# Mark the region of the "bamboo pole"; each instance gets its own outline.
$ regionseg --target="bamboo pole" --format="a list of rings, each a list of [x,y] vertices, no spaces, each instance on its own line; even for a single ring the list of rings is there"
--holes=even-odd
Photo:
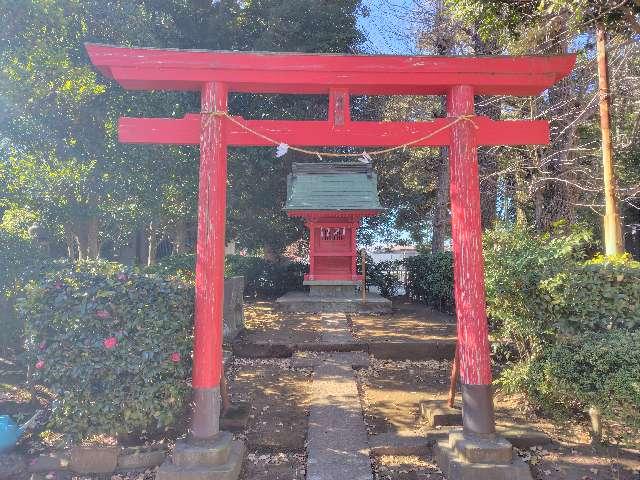
[[[454,406],[457,389],[457,384],[459,376],[459,355],[458,344],[456,344],[455,354],[451,372],[450,381],[450,387],[449,392],[448,403],[449,407],[453,408]]]
[[[604,230],[605,250],[606,255],[618,255],[624,253],[624,246],[622,238],[622,230],[616,192],[616,180],[613,161],[613,151],[610,124],[610,109],[609,90],[608,67],[606,49],[606,32],[602,23],[598,22],[596,26],[597,59],[598,69],[599,97],[600,122],[601,126],[603,167],[605,202]]]

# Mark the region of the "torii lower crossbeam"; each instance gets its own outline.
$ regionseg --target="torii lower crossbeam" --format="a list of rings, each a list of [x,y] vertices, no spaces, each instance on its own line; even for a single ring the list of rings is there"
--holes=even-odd
[[[120,141],[130,143],[185,144],[200,145],[200,169],[196,279],[196,309],[193,384],[195,401],[191,434],[198,439],[210,439],[219,434],[219,389],[222,361],[222,321],[227,147],[232,146],[264,146],[279,142],[298,147],[325,146],[389,147],[398,145],[421,146],[448,146],[450,155],[452,235],[464,428],[466,433],[492,435],[495,431],[491,390],[490,352],[485,304],[477,147],[481,145],[537,145],[549,143],[549,127],[546,121],[497,121],[474,115],[474,95],[537,95],[569,74],[576,56],[534,57],[492,57],[470,58],[276,54],[143,49],[90,44],[86,45],[91,60],[102,73],[130,89],[198,90],[201,94],[201,113],[190,114],[181,119],[121,119],[119,129]],[[313,121],[247,120],[226,114],[228,94],[236,92],[264,93],[327,94],[329,98],[328,119]],[[354,95],[447,95],[447,118],[426,122],[351,122],[349,100]]]

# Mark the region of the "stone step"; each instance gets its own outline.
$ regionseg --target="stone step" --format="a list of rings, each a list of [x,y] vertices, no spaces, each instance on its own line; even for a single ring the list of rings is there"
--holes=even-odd
[[[426,340],[418,342],[393,342],[381,341],[383,342],[371,341],[368,342],[368,352],[377,359],[394,360],[452,360],[455,354],[456,340],[452,339],[440,339]]]
[[[359,351],[347,352],[318,352],[300,351],[294,353],[291,362],[292,368],[314,368],[327,361],[338,361],[346,364],[350,364],[352,368],[357,369],[364,368],[368,368],[370,362],[368,355],[364,352]]]
[[[462,409],[456,405],[453,407],[449,407],[448,402],[441,400],[420,401],[420,414],[428,426],[432,427],[445,426],[455,426],[462,425]]]

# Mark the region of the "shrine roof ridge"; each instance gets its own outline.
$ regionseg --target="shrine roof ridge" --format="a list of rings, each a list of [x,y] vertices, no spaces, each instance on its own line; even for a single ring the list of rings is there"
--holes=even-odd
[[[304,163],[296,163],[292,164],[292,174],[295,175],[303,174],[307,175],[326,174],[362,173],[369,175],[374,174],[371,163],[351,162],[337,162],[329,163],[325,162],[321,163],[317,162]]]

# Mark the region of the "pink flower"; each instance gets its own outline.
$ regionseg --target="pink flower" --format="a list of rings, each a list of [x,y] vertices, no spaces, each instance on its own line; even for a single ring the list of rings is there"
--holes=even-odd
[[[39,370],[43,368],[44,368],[45,364],[46,363],[42,360],[36,361],[35,368]]]
[[[121,272],[119,274],[118,272],[117,279],[119,281],[125,282],[128,280],[128,276],[125,273]]]
[[[173,352],[170,357],[170,358],[172,362],[177,363],[181,361],[181,356],[179,352]]]
[[[106,349],[113,349],[117,344],[118,343],[116,337],[108,337],[110,338],[106,338],[103,342],[103,344]]]
[[[111,317],[111,314],[106,310],[103,309],[101,310],[96,311],[96,316],[102,319],[106,319]]]
[[[40,349],[41,351],[45,349],[46,347],[46,341],[44,340],[42,341],[38,344],[39,351]]]
[[[54,287],[58,290],[62,289],[63,288],[63,284],[60,280],[56,280],[54,284]]]

